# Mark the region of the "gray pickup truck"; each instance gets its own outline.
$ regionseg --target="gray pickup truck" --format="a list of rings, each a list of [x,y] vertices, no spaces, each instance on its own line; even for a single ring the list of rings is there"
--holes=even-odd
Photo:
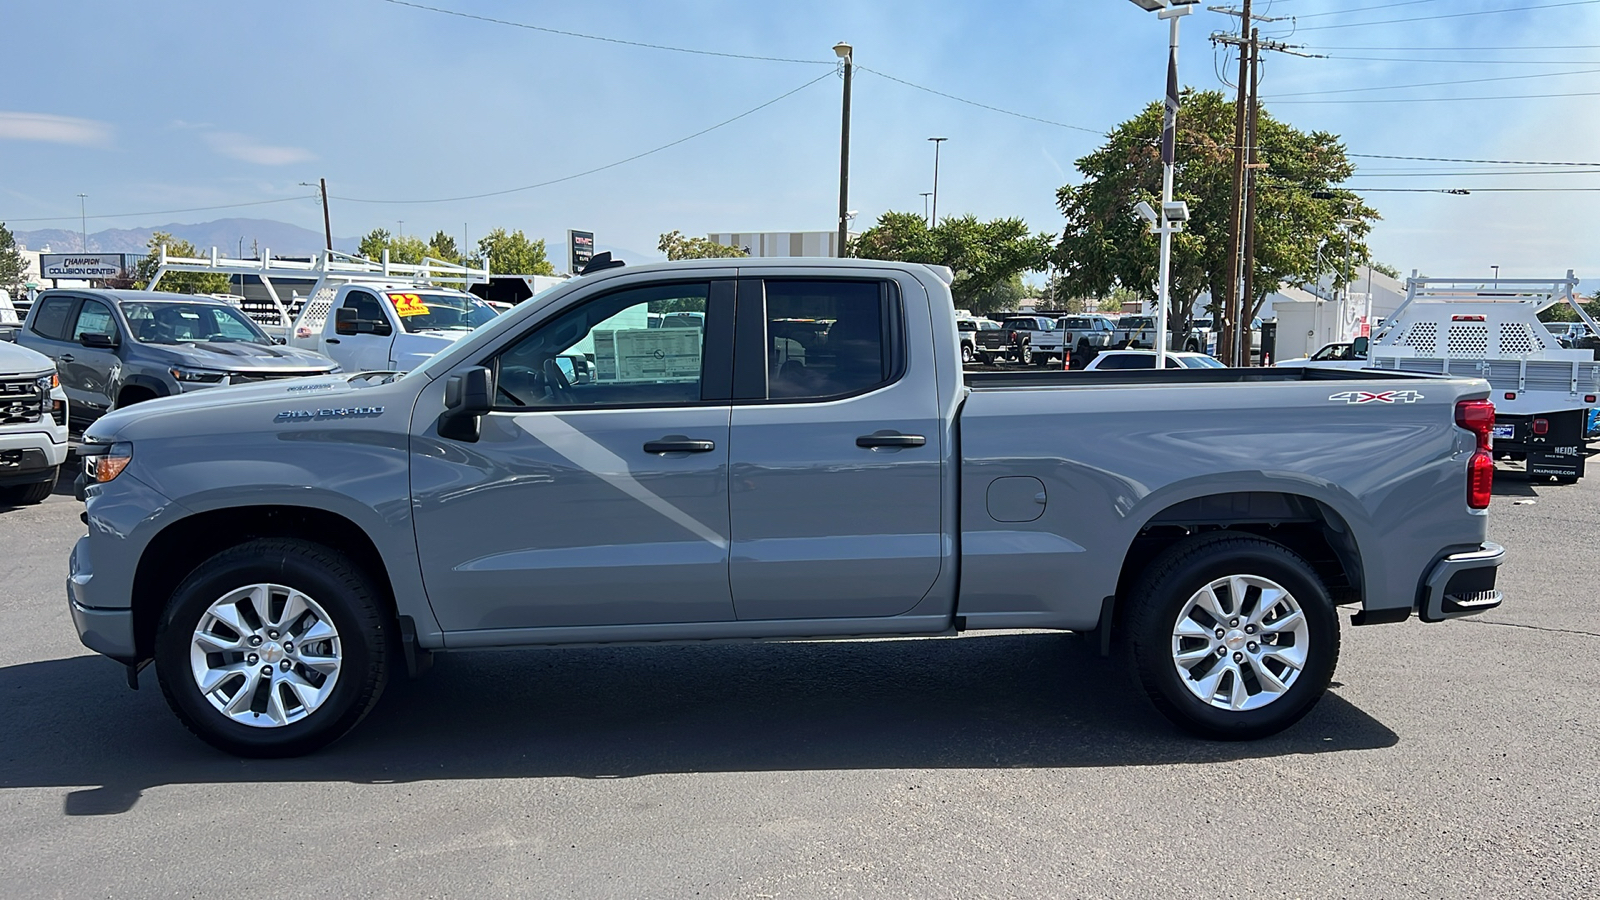
[[[223,388],[151,401],[96,421],[81,452],[88,533],[72,550],[68,586],[72,617],[85,645],[127,664],[131,684],[152,658],[170,707],[199,737],[238,755],[307,753],[349,731],[375,703],[391,675],[422,670],[434,652],[543,645],[947,634],[984,628],[1083,631],[1104,651],[1123,646],[1154,705],[1180,726],[1205,737],[1248,740],[1295,723],[1326,691],[1340,650],[1336,605],[1354,606],[1354,624],[1443,619],[1493,608],[1502,549],[1485,541],[1493,409],[1483,380],[1389,372],[1295,369],[963,373],[947,272],[915,264],[797,259],[692,261],[605,270],[569,280],[502,315],[405,375],[344,375]],[[683,327],[650,327],[650,313],[693,309],[705,315]],[[577,381],[559,361],[581,356],[593,363]]]

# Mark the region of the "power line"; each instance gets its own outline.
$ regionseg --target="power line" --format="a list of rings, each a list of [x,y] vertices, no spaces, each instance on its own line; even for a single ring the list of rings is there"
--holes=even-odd
[[[1515,65],[1538,66],[1561,65],[1593,65],[1600,64],[1600,60],[1514,60],[1492,59],[1432,59],[1416,57],[1393,57],[1330,55],[1323,54],[1318,58],[1343,61],[1370,61],[1404,63],[1463,65]]]
[[[1565,193],[1600,192],[1600,187],[1556,188],[1476,187],[1470,189],[1452,188],[1383,188],[1342,185],[1339,189],[1356,193],[1373,192],[1407,192],[1456,194],[1534,192],[1561,192]]]
[[[98,214],[94,216],[60,216],[4,219],[0,221],[13,222],[33,222],[62,221],[78,218],[112,219],[174,214],[201,211],[208,211],[239,208],[305,200],[317,200],[317,195],[308,195],[210,206],[116,214]]]
[[[1368,87],[1285,93],[1272,95],[1265,99],[1274,100],[1278,98],[1391,90],[1402,90],[1424,87],[1495,82],[1581,75],[1600,73],[1600,68],[1583,70],[1551,73],[1539,73],[1515,76],[1500,76],[1487,78],[1465,79],[1454,79],[1449,81],[1395,85],[1385,85]]]
[[[855,70],[868,72],[909,87],[961,103],[1018,118],[1102,136],[1108,136],[1105,131],[1043,118],[1013,111],[957,96],[908,81],[856,63]]]
[[[1352,177],[1373,178],[1418,177],[1467,177],[1521,175],[1527,176],[1536,175],[1570,175],[1587,176],[1600,175],[1600,170],[1569,169],[1530,170],[1443,171],[1414,170],[1386,171],[1360,170]]]
[[[1568,97],[1600,96],[1600,92],[1575,92],[1526,95],[1511,95],[1464,97],[1445,97],[1386,99],[1373,98],[1355,99],[1321,100],[1276,100],[1277,104],[1336,104],[1393,103],[1427,103],[1450,102],[1541,99]]]
[[[1365,22],[1327,25],[1317,25],[1296,29],[1300,31],[1312,31],[1363,27],[1475,16],[1513,12],[1517,12],[1592,4],[1600,0],[1566,0],[1566,2],[1523,6],[1416,17]]]
[[[1522,165],[1559,166],[1577,166],[1581,167],[1600,166],[1600,162],[1543,161],[1489,159],[1446,158],[1438,157],[1350,153],[1346,153],[1348,157],[1358,158],[1457,163]]]
[[[787,58],[717,51],[641,42],[576,32],[485,16],[412,2],[408,0],[382,0],[391,4],[467,19],[580,39],[666,51],[725,58],[813,65],[835,65],[834,61],[828,60]]]
[[[1353,8],[1341,10],[1329,11],[1291,16],[1296,19],[1308,19],[1347,14],[1378,9],[1389,9],[1400,6],[1415,5],[1422,3],[1437,2],[1437,0],[1403,0],[1403,2]]]
[[[1595,45],[1565,45],[1519,46],[1498,45],[1486,46],[1442,46],[1438,45],[1395,47],[1385,47],[1366,45],[1351,47],[1308,47],[1304,49],[1341,51],[1406,52],[1436,52],[1481,51],[1510,52],[1514,51],[1543,52],[1551,50],[1600,49],[1600,44]]]
[[[830,71],[768,101],[694,133],[646,151],[609,163],[580,172],[541,182],[524,186],[455,197],[399,200],[391,199],[368,199],[344,197],[333,197],[344,202],[383,204],[428,204],[472,200],[521,192],[568,181],[613,168],[671,148],[735,122],[783,100],[833,75]]]

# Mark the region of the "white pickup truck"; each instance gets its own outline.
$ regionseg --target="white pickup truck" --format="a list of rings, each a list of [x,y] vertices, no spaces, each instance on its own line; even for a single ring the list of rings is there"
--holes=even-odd
[[[303,306],[288,339],[291,345],[320,352],[334,359],[347,371],[409,371],[496,315],[496,310],[478,297],[453,289],[406,284],[361,282],[338,286],[327,299],[316,295]]]

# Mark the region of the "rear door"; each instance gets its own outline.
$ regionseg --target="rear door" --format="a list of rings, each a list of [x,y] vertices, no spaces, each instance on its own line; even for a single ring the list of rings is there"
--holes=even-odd
[[[922,291],[914,282],[856,277],[740,278],[728,496],[732,533],[730,577],[736,611],[740,620],[887,617],[913,609],[933,584],[941,567],[941,423],[932,372],[930,329],[923,306],[919,330],[911,332],[904,290]]]

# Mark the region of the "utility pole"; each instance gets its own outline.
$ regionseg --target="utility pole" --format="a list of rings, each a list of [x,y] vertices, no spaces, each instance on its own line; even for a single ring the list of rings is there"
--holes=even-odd
[[[330,251],[333,249],[332,244],[331,225],[327,191],[325,178],[319,178],[322,207],[325,229],[326,249]]]
[[[930,219],[930,229],[937,226],[937,199],[939,164],[939,155],[940,145],[949,138],[946,137],[931,137],[927,139],[935,144],[935,160],[932,196],[932,211]]]
[[[88,252],[86,221],[86,200],[87,194],[81,192],[76,195],[80,198],[80,208],[82,243],[82,253],[87,254]]]
[[[1247,127],[1248,147],[1244,203],[1243,256],[1243,286],[1239,305],[1239,313],[1234,322],[1237,352],[1235,366],[1250,367],[1252,338],[1250,325],[1255,313],[1254,267],[1255,247],[1256,183],[1259,168],[1257,139],[1259,70],[1259,30],[1252,29],[1249,50],[1249,103]]]
[[[921,192],[920,195],[924,200],[924,215],[925,223],[929,222],[929,211],[928,202],[931,192]]]
[[[843,86],[838,218],[837,257],[846,257],[848,248],[848,190],[852,71],[853,67],[853,49],[851,45],[841,41],[832,48],[843,65]]]
[[[1248,52],[1244,45],[1251,21],[1251,0],[1243,0],[1239,46],[1240,55],[1235,112],[1235,126],[1233,146],[1233,179],[1232,183],[1228,248],[1229,273],[1220,317],[1221,328],[1217,336],[1217,346],[1223,362],[1234,366],[1239,301],[1238,293],[1242,200],[1245,166],[1246,89],[1248,76]]]

